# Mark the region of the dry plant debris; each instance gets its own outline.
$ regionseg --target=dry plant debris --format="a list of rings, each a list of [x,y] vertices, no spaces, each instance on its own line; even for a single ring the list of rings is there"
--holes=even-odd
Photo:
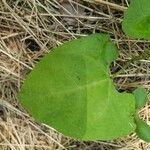
[[[0,2],[0,82],[0,149],[5,150],[59,150],[63,149],[74,150],[141,150],[150,150],[150,144],[144,142],[138,139],[135,134],[114,141],[106,142],[99,141],[91,142],[84,142],[78,141],[65,137],[49,127],[35,123],[33,119],[27,114],[17,101],[16,96],[27,74],[33,69],[35,65],[45,54],[50,52],[51,49],[69,40],[97,32],[100,33],[107,33],[111,35],[112,40],[120,50],[120,56],[117,61],[112,64],[111,69],[111,73],[115,72],[134,56],[139,55],[145,49],[150,48],[150,41],[130,39],[121,31],[121,24],[123,16],[123,12],[127,9],[129,2],[128,0],[111,0],[107,1],[103,0],[53,0],[2,0]],[[130,65],[122,74],[118,75],[114,81],[119,91],[131,91],[140,85],[144,86],[150,92],[150,59],[146,60],[142,60]],[[150,124],[150,104],[147,104],[140,112],[141,117]]]

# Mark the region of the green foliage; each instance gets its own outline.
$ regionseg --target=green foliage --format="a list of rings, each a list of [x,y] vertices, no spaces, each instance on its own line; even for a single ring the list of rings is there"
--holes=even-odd
[[[125,13],[125,14],[122,27],[123,27],[123,31],[129,36],[133,38],[139,38],[150,39],[150,0],[131,0],[131,3],[128,9]]]
[[[136,127],[136,132],[139,137],[140,138],[145,141],[148,142],[150,142],[150,126],[143,121],[144,120],[139,119],[139,117],[135,117]]]
[[[125,14],[122,26],[124,32],[129,36],[135,38],[139,38],[150,39],[150,1],[148,0],[132,0],[130,5],[128,9]],[[142,139],[147,142],[150,142],[150,126],[138,117],[137,118],[137,114],[135,114],[136,132],[138,136]],[[139,88],[135,90],[133,94],[134,94],[135,98],[135,108],[138,110],[143,107],[146,103],[148,99],[147,93],[146,93],[145,89],[141,88]],[[145,53],[146,55],[148,54],[146,53]]]
[[[49,125],[66,135],[79,139],[86,140],[110,140],[127,135],[135,130],[134,116],[135,110],[135,105],[134,96],[131,94],[123,93],[119,93],[115,88],[112,81],[109,76],[109,64],[118,57],[118,52],[114,45],[110,42],[110,38],[105,35],[95,34],[90,36],[89,36],[66,43],[56,49],[41,60],[27,78],[23,86],[19,95],[19,99],[22,104],[34,118],[38,121]]]
[[[143,140],[147,142],[150,142],[150,126],[147,124],[136,115],[138,114],[135,114],[135,120],[136,126],[136,130],[135,130],[137,135]],[[135,97],[135,106],[137,110],[137,111],[143,107],[144,107],[144,106],[148,100],[148,96],[147,93],[145,89],[141,87],[138,88],[133,92]]]
[[[147,93],[145,89],[141,87],[137,88],[134,92],[135,99],[136,103],[135,102],[136,106],[136,109],[140,109],[140,108],[144,107],[144,106],[146,103],[148,99]]]
[[[79,139],[86,140],[110,140],[127,135],[135,131],[139,137],[147,142],[150,142],[150,126],[148,125],[137,116],[137,111],[145,105],[148,98],[145,89],[141,88],[136,89],[133,94],[119,93],[115,88],[112,81],[109,76],[109,65],[118,57],[118,51],[114,45],[110,42],[110,38],[105,35],[95,34],[90,36],[84,37],[74,41],[68,42],[57,48],[51,53],[47,55],[39,62],[31,73],[30,73],[21,90],[18,97],[22,104],[37,121],[47,124],[66,135]],[[138,38],[150,39],[150,4],[149,0],[132,0],[129,8],[125,14],[123,25],[124,32],[131,37]]]

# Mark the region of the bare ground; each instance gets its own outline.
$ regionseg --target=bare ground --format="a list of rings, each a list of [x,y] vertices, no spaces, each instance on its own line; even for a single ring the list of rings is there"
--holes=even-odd
[[[53,150],[57,149],[78,150],[112,150],[150,150],[150,144],[145,143],[134,134],[130,135],[127,137],[109,142],[96,141],[92,142],[81,142],[65,137],[49,127],[35,123],[33,119],[26,113],[17,100],[17,94],[26,76],[34,67],[37,62],[47,53],[53,48],[58,46],[66,41],[97,32],[98,33],[106,33],[110,34],[112,41],[116,44],[119,49],[120,57],[111,65],[111,72],[114,73],[119,69],[134,56],[137,56],[142,53],[144,49],[150,48],[150,41],[138,40],[128,38],[121,30],[121,24],[124,12],[128,6],[128,0],[112,0],[108,1],[94,0],[80,0],[76,1],[58,0],[1,0],[0,3],[0,78],[0,150]],[[131,91],[140,85],[144,86],[149,92],[150,88],[150,61],[148,57],[146,60],[141,60],[135,63],[133,63],[121,74],[116,77],[114,81],[119,91]],[[139,113],[142,118],[147,122],[150,123],[150,106],[148,103]]]

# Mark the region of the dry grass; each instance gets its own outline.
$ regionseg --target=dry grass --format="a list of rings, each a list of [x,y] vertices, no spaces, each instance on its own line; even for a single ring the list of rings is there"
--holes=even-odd
[[[120,51],[120,56],[116,62],[112,64],[111,71],[114,72],[120,68],[130,59],[134,56],[140,54],[145,49],[150,48],[150,41],[138,40],[130,39],[124,35],[121,29],[121,23],[123,16],[123,12],[128,8],[128,0],[112,0],[108,1],[96,0],[71,1],[59,0],[1,0],[0,3],[0,81],[0,150],[53,150],[57,149],[59,150],[63,149],[78,150],[78,149],[85,150],[109,150],[113,149],[126,150],[150,150],[150,144],[147,144],[137,138],[138,137],[134,134],[124,138],[109,142],[102,142],[98,141],[92,142],[80,142],[63,136],[52,129],[43,125],[36,124],[25,112],[18,102],[16,96],[22,84],[26,77],[27,73],[31,71],[42,56],[49,52],[51,48],[55,47],[69,40],[97,32],[100,33],[106,33],[110,34],[113,42],[115,42]],[[131,91],[139,85],[143,86],[150,91],[150,60],[142,60],[131,65],[125,70],[123,74],[119,75],[115,80],[116,85],[120,91]],[[149,123],[150,123],[150,106],[147,104],[140,112],[141,117]]]

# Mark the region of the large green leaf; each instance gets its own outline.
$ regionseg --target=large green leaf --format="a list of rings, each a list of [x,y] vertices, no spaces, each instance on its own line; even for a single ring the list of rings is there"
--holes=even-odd
[[[123,29],[126,34],[131,37],[135,38],[139,38],[150,39],[150,0],[131,0],[131,3],[128,9],[125,13],[124,19],[123,22]]]
[[[109,76],[109,64],[118,57],[118,52],[114,45],[110,41],[109,37],[105,35],[96,34],[68,42],[57,48],[47,55],[38,63],[34,69],[28,76],[23,86],[19,95],[19,99],[22,104],[37,121],[47,124],[66,135],[79,139],[86,140],[110,140],[127,135],[135,130],[134,118],[135,108],[134,96],[132,94],[120,93],[116,90]]]

